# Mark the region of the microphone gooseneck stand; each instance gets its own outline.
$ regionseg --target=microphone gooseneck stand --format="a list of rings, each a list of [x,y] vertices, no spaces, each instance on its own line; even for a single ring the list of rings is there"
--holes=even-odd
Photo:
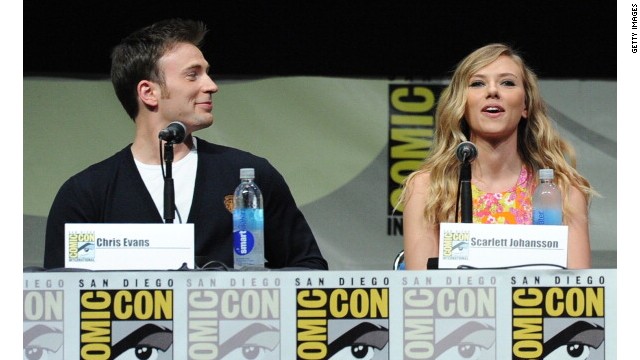
[[[172,164],[174,157],[174,152],[173,145],[181,143],[185,139],[186,133],[186,127],[181,121],[173,121],[166,128],[160,131],[158,136],[161,141],[165,140],[164,151],[164,160],[166,164],[166,173],[163,172],[164,180],[164,218],[166,223],[173,223],[174,218],[177,211],[175,203],[174,183],[172,176]],[[160,143],[160,148],[162,147]]]
[[[164,215],[165,223],[173,223],[175,216],[175,201],[174,185],[172,175],[172,164],[174,156],[173,145],[173,141],[167,141],[164,146],[164,159],[165,163],[166,171],[164,179]]]
[[[472,203],[471,180],[471,163],[465,159],[460,166],[460,173],[459,177],[460,185],[459,184],[461,194],[460,198],[461,206],[461,223],[472,223]]]
[[[458,196],[456,204],[456,220],[460,214],[461,216],[461,223],[473,223],[473,209],[471,185],[472,172],[471,169],[471,164],[477,156],[478,152],[476,147],[472,142],[464,141],[456,147],[456,156],[461,163],[458,184]],[[458,213],[458,205],[460,205],[460,213]]]

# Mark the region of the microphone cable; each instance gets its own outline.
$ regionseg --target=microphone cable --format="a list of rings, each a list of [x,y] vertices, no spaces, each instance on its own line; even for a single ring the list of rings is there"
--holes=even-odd
[[[459,269],[488,270],[514,269],[522,268],[531,267],[538,267],[542,266],[560,269],[567,270],[568,268],[560,265],[547,263],[532,263],[534,264],[515,265],[511,266],[497,267],[483,267],[481,268],[468,265],[460,265],[455,269]]]

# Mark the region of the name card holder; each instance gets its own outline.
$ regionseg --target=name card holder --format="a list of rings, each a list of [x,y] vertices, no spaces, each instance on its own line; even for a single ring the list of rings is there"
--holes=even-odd
[[[125,224],[103,223],[67,223],[65,227],[65,267],[93,270],[177,270],[185,264],[190,269],[194,269],[194,224]]]
[[[446,223],[440,223],[438,268],[443,269],[468,268],[566,268],[567,261],[568,227],[564,225],[523,225],[499,224]]]

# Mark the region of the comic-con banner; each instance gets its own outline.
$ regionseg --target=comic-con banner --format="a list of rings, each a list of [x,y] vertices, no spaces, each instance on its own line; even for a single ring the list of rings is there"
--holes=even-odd
[[[32,272],[23,274],[23,359],[304,359],[556,359],[616,359],[616,306],[617,274],[615,269],[591,269],[582,271],[547,270],[328,271],[270,272],[209,271],[105,272]]]
[[[424,160],[432,150],[435,130],[435,113],[437,100],[445,85],[436,83],[422,84],[403,83],[403,84],[389,84],[389,125],[388,142],[389,146],[388,163],[388,170],[387,235],[392,236],[402,235],[402,207],[397,207],[403,181],[412,172],[418,169]]]

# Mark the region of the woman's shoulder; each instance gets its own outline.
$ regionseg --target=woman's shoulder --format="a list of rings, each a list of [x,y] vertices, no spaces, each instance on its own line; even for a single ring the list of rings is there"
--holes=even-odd
[[[407,186],[410,187],[417,187],[422,188],[430,183],[431,179],[431,173],[427,171],[423,170],[418,170],[411,174],[407,180]]]

